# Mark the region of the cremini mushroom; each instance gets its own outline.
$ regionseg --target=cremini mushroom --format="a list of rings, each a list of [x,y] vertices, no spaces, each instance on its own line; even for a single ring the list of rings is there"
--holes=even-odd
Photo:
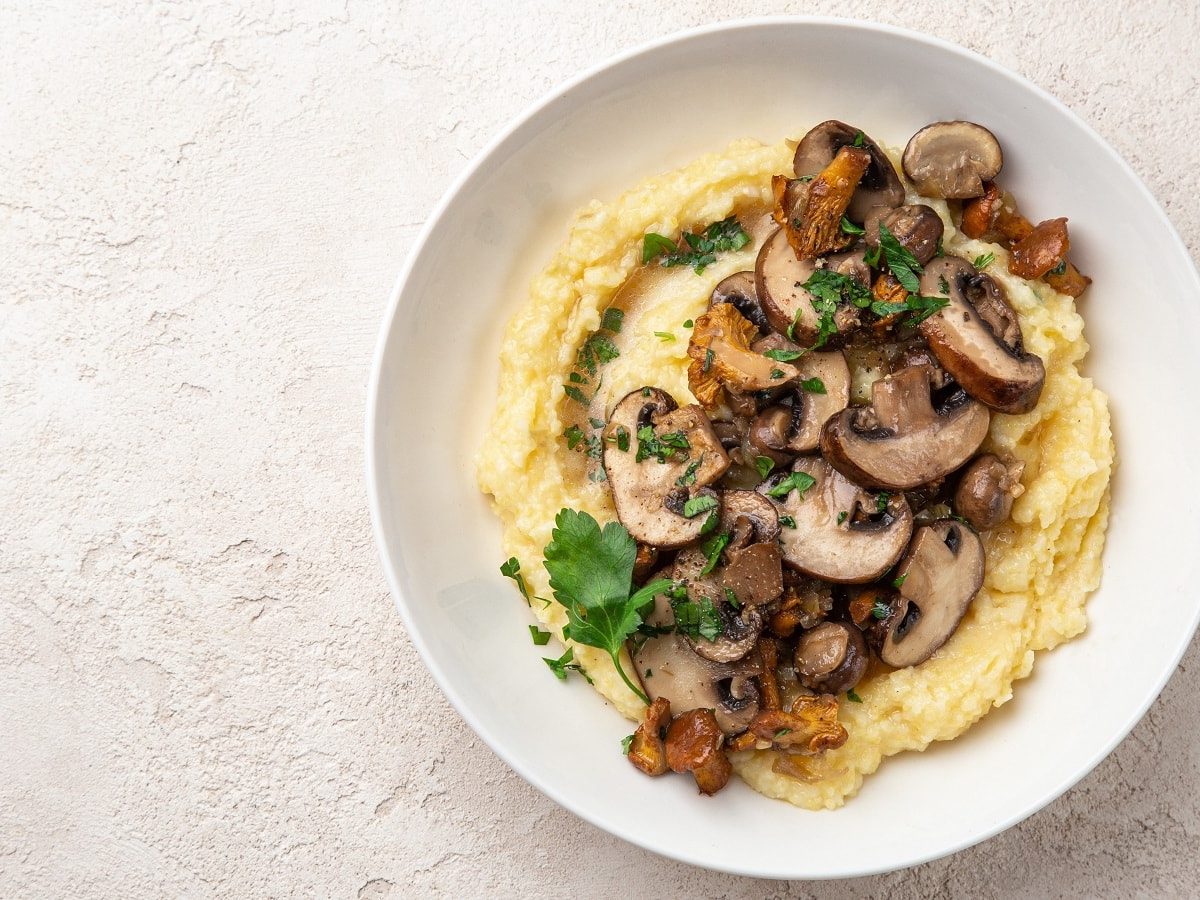
[[[903,552],[912,531],[912,512],[902,494],[872,494],[847,479],[820,457],[802,457],[794,463],[791,471],[772,475],[758,489],[776,503],[782,516],[790,517],[780,535],[784,563],[807,575],[838,583],[861,583],[876,579],[894,564]]]
[[[661,389],[646,387],[627,394],[613,410],[604,429],[603,462],[618,518],[636,541],[658,548],[679,547],[697,540],[707,516],[703,515],[686,516],[686,501],[726,472],[731,462],[702,409],[695,405],[679,408],[672,397]]]
[[[847,217],[852,221],[861,223],[869,210],[876,206],[897,206],[904,201],[904,190],[893,165],[878,144],[860,130],[837,120],[828,120],[812,128],[799,142],[793,161],[794,172],[797,178],[816,175],[830,163],[842,147],[859,145],[870,154],[870,162],[846,210]]]
[[[917,529],[910,548],[900,565],[897,577],[901,602],[893,623],[882,643],[879,654],[882,661],[896,668],[916,665],[925,661],[945,643],[954,632],[983,583],[984,557],[982,542],[971,528],[948,518]]]
[[[756,259],[756,290],[763,309],[772,328],[779,333],[793,335],[797,343],[807,347],[815,343],[819,336],[820,315],[813,306],[814,297],[804,286],[818,266],[817,259],[798,259],[783,229],[778,229],[764,243]],[[833,318],[838,331],[827,339],[828,348],[838,347],[861,323],[862,311],[850,304],[839,304]]]
[[[985,191],[984,182],[994,179],[1003,166],[1003,156],[999,142],[989,130],[975,123],[964,121],[946,121],[930,124],[913,135],[902,154],[902,168],[920,194],[929,197],[952,199],[966,199],[982,196]]]
[[[963,391],[952,387],[940,393],[936,407],[931,393],[930,372],[926,366],[910,366],[876,381],[872,386],[872,404],[867,407],[850,407],[827,422],[822,433],[821,448],[826,459],[848,478],[863,486],[891,490],[911,489],[943,477],[958,468],[972,456],[985,438],[991,418],[986,407],[968,397]]]
[[[997,283],[990,277],[975,270],[972,264],[958,257],[948,256],[933,261],[925,268],[920,284],[922,294],[929,296],[948,296],[949,304],[920,323],[919,330],[940,363],[969,396],[999,411],[1012,414],[1028,412],[1036,405],[1044,383],[1045,371],[1042,359],[1024,349],[1019,321]]]
[[[794,668],[801,684],[819,693],[840,694],[852,689],[861,679],[870,660],[866,644],[861,631],[850,622],[823,622],[800,637],[794,652]]]
[[[842,351],[805,353],[791,362],[799,373],[792,386],[792,395],[787,403],[769,407],[761,412],[751,424],[749,438],[753,447],[778,462],[782,461],[782,454],[807,453],[817,449],[823,424],[848,405],[851,385],[850,370]],[[755,343],[754,348],[757,352],[782,351],[785,355],[801,351],[797,345],[778,335],[771,335]]]
[[[726,303],[714,306],[695,320],[688,348],[688,354],[692,361],[688,368],[689,387],[703,407],[711,409],[718,405],[721,387],[738,394],[746,394],[783,385],[797,377],[799,371],[790,364],[770,359],[751,350],[751,342],[757,333],[754,325],[739,312],[733,304]]]
[[[770,325],[758,299],[755,283],[755,273],[751,271],[742,271],[729,276],[717,284],[710,297],[709,308],[725,303],[733,305],[739,313],[756,327],[761,336],[770,333]]]
[[[935,256],[944,233],[944,223],[935,210],[923,203],[892,208],[880,206],[869,211],[864,222],[866,244],[873,248],[879,246],[881,224],[923,265]]]
[[[1020,480],[1025,464],[1019,461],[1008,466],[993,454],[983,454],[973,461],[964,471],[954,496],[954,509],[978,530],[989,530],[1003,523],[1010,515],[1014,499],[1025,492]]]
[[[777,510],[772,502],[756,491],[728,490],[723,493],[719,529],[731,537],[724,554],[725,563],[714,572],[714,578],[725,598],[746,608],[761,606],[775,600],[783,591],[782,562],[778,539],[780,528]],[[761,620],[755,624],[761,631]]]

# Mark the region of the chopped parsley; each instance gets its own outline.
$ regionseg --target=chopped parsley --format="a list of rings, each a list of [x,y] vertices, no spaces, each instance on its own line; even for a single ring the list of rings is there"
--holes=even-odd
[[[733,590],[728,587],[724,587],[724,594],[727,602],[736,609],[741,609],[741,604]]]
[[[774,739],[778,739],[792,732],[792,729],[788,728],[782,728],[775,731],[773,735]]]
[[[838,513],[837,520],[837,524],[839,526],[845,522],[848,517],[848,511],[842,511]]]
[[[863,702],[860,696],[852,689],[847,691],[847,699],[853,702],[861,704]]]
[[[520,565],[519,560],[515,557],[510,557],[506,562],[501,565],[500,571],[503,576],[510,578],[515,582],[520,592],[527,604],[531,606],[531,596],[523,576],[520,572]]]
[[[670,332],[654,331],[654,335],[664,342],[670,342],[676,340],[676,336]]]
[[[687,487],[695,483],[697,471],[703,460],[703,454],[700,459],[695,460],[690,463],[683,474],[676,479],[676,485],[682,487]]]
[[[853,141],[851,146],[855,148],[865,148],[865,133],[861,130],[857,130],[854,136]]]
[[[870,612],[871,616],[877,620],[883,620],[888,616],[891,610],[889,604],[884,601],[876,599]]]
[[[635,736],[634,734],[630,734],[621,739],[621,747],[623,755],[627,755],[629,754],[632,742]]]
[[[585,384],[589,383],[589,380],[578,372],[573,371],[569,375],[569,382],[576,384]]]
[[[800,386],[805,392],[817,394],[826,394],[827,390],[822,380],[818,376],[800,381]]]
[[[692,319],[688,319],[683,322],[683,328],[690,329],[694,327],[694,323]]]
[[[865,229],[855,224],[843,216],[841,220],[840,227],[843,233],[851,235],[860,235],[865,233]]]
[[[785,374],[783,370],[777,368],[773,368],[770,373],[770,378],[773,380],[778,380],[784,378]]]
[[[795,529],[797,526],[794,517],[789,515],[779,516],[780,523],[785,527]]]
[[[584,438],[584,432],[576,425],[572,425],[563,430],[563,437],[566,439],[569,450],[574,450]]]
[[[643,237],[642,260],[644,264],[657,259],[662,267],[690,266],[697,275],[702,274],[706,267],[716,262],[716,253],[738,250],[750,243],[751,238],[734,215],[712,223],[700,234],[684,231],[681,238],[687,247],[686,251],[669,238],[657,233],[648,233]]]
[[[577,386],[569,384],[563,386],[565,395],[569,398],[584,405],[588,404],[589,400]]]
[[[1045,274],[1052,276],[1059,276],[1065,274],[1066,270],[1067,262],[1065,258],[1061,258],[1057,265],[1052,268]]]
[[[892,580],[892,586],[898,589],[903,585],[907,577],[907,573],[903,573]]]
[[[610,338],[597,332],[592,334],[577,352],[576,357],[576,365],[591,375],[595,375],[599,364],[607,363],[619,357],[619,350]],[[607,312],[615,311],[611,309]]]
[[[949,296],[950,286],[948,281],[943,274],[939,278],[939,289],[943,296]]]
[[[919,294],[920,290],[918,275],[922,272],[922,267],[911,251],[904,247],[882,221],[879,226],[880,236],[880,245],[890,270],[905,289],[912,294]]]
[[[706,349],[704,361],[702,365],[702,372],[706,374],[710,371],[715,358],[714,350],[710,349]]]
[[[864,253],[863,261],[870,267],[874,269],[879,269],[881,260],[882,250],[882,246],[877,246],[870,248]]]
[[[601,328],[609,331],[613,333],[620,333],[623,323],[624,311],[615,307],[609,307],[604,312],[601,322]]]
[[[939,237],[936,244],[935,256],[939,258],[944,257],[943,238]]]
[[[769,349],[763,353],[763,356],[778,362],[790,362],[799,358],[804,355],[804,350]]]
[[[705,553],[707,558],[706,564],[699,573],[701,577],[709,575],[716,566],[721,554],[730,542],[732,535],[728,532],[722,532],[709,538],[700,545],[701,551]],[[711,515],[716,518],[716,512]]]
[[[672,601],[672,608],[675,618],[675,630],[694,639],[699,637],[711,642],[721,635],[723,629],[720,617],[711,599],[704,597],[697,602],[689,600],[680,602]]]
[[[775,466],[775,461],[769,457],[760,455],[755,457],[754,463],[760,477],[760,479],[765,479]]]
[[[805,491],[812,487],[816,480],[805,472],[794,471],[790,473],[767,491],[767,496],[775,499],[784,498],[793,490],[798,491],[802,497]]]
[[[564,654],[557,659],[543,658],[543,660],[558,679],[564,681],[568,678],[568,670],[575,670],[590,684],[594,683],[579,664],[573,662],[573,648],[568,648]]]
[[[628,429],[623,425],[617,425],[614,435],[607,438],[610,443],[615,443],[619,450],[623,452],[628,452],[630,444],[630,437]]]
[[[878,513],[882,513],[886,511],[890,500],[890,494],[886,492],[880,492],[876,497],[876,510]]]
[[[542,630],[535,625],[528,626],[533,643],[538,646],[545,646],[549,641],[551,636],[550,632]]]
[[[690,449],[690,442],[683,432],[669,432],[656,435],[652,425],[647,425],[639,428],[637,433],[638,443],[636,462],[641,462],[652,456],[656,457],[660,463],[664,463],[679,451],[686,451]]]
[[[988,253],[979,255],[974,259],[973,264],[974,268],[978,270],[982,270],[991,264],[995,259],[995,254],[989,251]]]
[[[719,505],[716,497],[710,494],[703,494],[688,499],[683,506],[683,515],[689,519],[714,509]]]

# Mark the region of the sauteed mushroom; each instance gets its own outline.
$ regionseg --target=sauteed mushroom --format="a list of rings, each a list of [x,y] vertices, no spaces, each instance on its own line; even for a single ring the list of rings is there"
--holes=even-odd
[[[951,199],[963,199],[981,196],[985,191],[984,182],[994,179],[1003,165],[1003,156],[999,143],[989,130],[975,123],[964,121],[945,121],[928,125],[913,135],[903,153],[902,166],[907,176],[924,196]]]

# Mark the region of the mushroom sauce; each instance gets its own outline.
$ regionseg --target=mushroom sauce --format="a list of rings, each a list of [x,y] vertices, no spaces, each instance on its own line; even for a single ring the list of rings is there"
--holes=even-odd
[[[497,413],[476,461],[480,486],[494,497],[510,558],[501,571],[518,581],[540,623],[564,645],[545,661],[559,678],[580,673],[639,727],[621,745],[631,764],[649,775],[689,772],[702,793],[716,793],[736,771],[755,790],[812,809],[839,807],[887,755],[953,738],[1011,695],[1013,681],[1030,673],[1034,654],[1083,631],[1085,598],[1098,585],[1114,453],[1106,399],[1076,368],[1087,350],[1075,301],[1090,282],[1070,260],[1065,218],[1031,224],[1001,186],[1003,155],[996,137],[975,122],[937,122],[916,132],[902,154],[885,150],[860,129],[832,120],[775,147],[744,141],[586,209],[504,336]],[[531,625],[537,644],[551,636]]]

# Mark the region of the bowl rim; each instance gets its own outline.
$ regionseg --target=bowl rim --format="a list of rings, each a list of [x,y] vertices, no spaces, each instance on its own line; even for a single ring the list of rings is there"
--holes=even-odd
[[[473,156],[444,192],[416,236],[391,291],[372,357],[365,412],[364,476],[374,540],[394,602],[410,640],[438,686],[460,716],[499,758],[539,792],[594,826],[653,853],[705,869],[741,876],[782,879],[790,876],[756,871],[750,867],[715,864],[697,853],[673,852],[615,829],[551,786],[481,726],[419,634],[407,609],[409,586],[403,582],[389,554],[380,501],[380,457],[377,453],[377,424],[383,363],[404,288],[434,228],[464,186],[499,148],[542,110],[587,81],[630,60],[715,33],[783,24],[862,30],[938,48],[972,64],[979,65],[1041,98],[1087,133],[1130,178],[1185,261],[1196,293],[1200,295],[1200,273],[1183,239],[1143,179],[1093,127],[1051,93],[1020,74],[968,48],[936,36],[871,20],[819,15],[772,15],[737,18],[679,30],[638,44],[591,65],[549,90],[522,110]],[[1075,772],[1039,798],[999,820],[929,852],[915,855],[901,864],[865,865],[798,877],[815,880],[863,877],[905,869],[952,855],[1001,833],[1049,805],[1089,774],[1128,736],[1163,690],[1200,626],[1199,603],[1174,653],[1163,657],[1163,665],[1152,689],[1105,745],[1092,752]]]

